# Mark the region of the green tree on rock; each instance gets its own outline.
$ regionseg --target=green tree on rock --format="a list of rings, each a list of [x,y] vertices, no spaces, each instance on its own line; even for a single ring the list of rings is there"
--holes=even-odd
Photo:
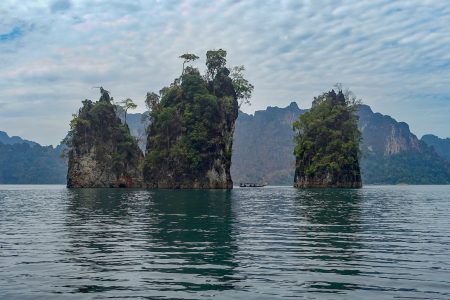
[[[245,67],[242,65],[233,68],[230,75],[232,79],[233,86],[234,86],[239,103],[239,108],[244,104],[250,105],[250,100],[254,87],[248,80],[244,78],[243,72],[245,71]]]
[[[136,109],[137,107],[137,106],[133,101],[132,99],[128,98],[122,101],[121,100],[122,107],[124,111],[124,121],[126,125],[127,123],[127,114],[128,110],[132,109]]]
[[[178,58],[182,58],[183,60],[182,75],[184,74],[185,66],[186,63],[197,60],[199,57],[197,55],[188,53],[186,53],[182,55]]]

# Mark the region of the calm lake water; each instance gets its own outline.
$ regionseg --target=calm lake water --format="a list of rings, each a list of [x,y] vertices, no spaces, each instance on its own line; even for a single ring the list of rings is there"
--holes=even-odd
[[[450,299],[450,186],[369,186],[359,190],[299,190],[287,187],[268,187],[260,189],[237,188],[231,191],[163,191],[112,189],[69,190],[62,186],[0,186],[0,299],[103,299],[107,298],[160,299],[274,299],[285,298],[326,299]]]

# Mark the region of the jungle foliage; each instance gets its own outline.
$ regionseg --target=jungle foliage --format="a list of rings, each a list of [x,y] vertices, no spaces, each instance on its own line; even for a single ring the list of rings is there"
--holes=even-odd
[[[226,50],[220,49],[208,51],[206,55],[206,74],[202,75],[197,68],[185,64],[197,60],[198,56],[191,54],[185,54],[179,57],[183,59],[183,70],[181,76],[175,79],[171,85],[161,89],[158,94],[151,92],[147,93],[146,104],[150,112],[150,122],[145,161],[144,178],[149,181],[154,181],[168,174],[174,174],[175,178],[170,178],[176,181],[181,181],[202,176],[206,170],[210,169],[212,162],[216,159],[225,159],[228,169],[231,163],[231,147],[235,121],[238,115],[239,101],[248,100],[254,87],[242,77],[243,67],[239,70],[240,78],[234,78],[230,76],[230,70],[226,66]]]
[[[87,99],[82,101],[82,105],[77,114],[74,114],[70,124],[70,130],[63,142],[67,147],[67,152],[76,150],[80,154],[87,153],[94,149],[96,161],[100,162],[106,167],[110,165],[118,177],[128,166],[134,166],[138,164],[140,151],[137,145],[136,139],[131,135],[127,123],[123,124],[119,118],[119,114],[126,110],[134,108],[135,106],[131,99],[127,99],[128,107],[121,108],[111,103],[113,99],[109,96],[109,92],[100,87],[101,96],[99,101],[94,102]]]
[[[340,88],[337,93],[333,90],[314,98],[311,110],[301,115],[298,120],[294,122],[293,126],[295,133],[295,147],[294,154],[296,158],[296,179],[301,178],[311,181],[322,182],[326,181],[331,185],[347,182],[360,182],[359,153],[359,144],[361,136],[357,126],[358,120],[356,113],[358,102],[350,92],[343,92]]]

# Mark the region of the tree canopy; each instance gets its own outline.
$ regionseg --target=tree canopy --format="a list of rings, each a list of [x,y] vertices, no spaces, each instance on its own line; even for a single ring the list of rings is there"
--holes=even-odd
[[[233,68],[230,75],[231,76],[233,85],[236,92],[236,96],[239,102],[239,108],[244,104],[250,105],[250,100],[254,87],[248,80],[244,78],[243,72],[245,71],[245,67],[242,65],[234,67]]]
[[[121,104],[122,109],[123,108],[125,115],[125,119],[124,117],[125,125],[127,122],[127,114],[128,110],[132,109],[136,109],[137,107],[137,106],[133,101],[132,99],[128,98],[121,101],[122,106]]]
[[[197,55],[189,53],[186,53],[182,55],[178,58],[182,58],[183,59],[183,63],[182,74],[184,74],[185,64],[189,62],[197,60],[199,57]]]

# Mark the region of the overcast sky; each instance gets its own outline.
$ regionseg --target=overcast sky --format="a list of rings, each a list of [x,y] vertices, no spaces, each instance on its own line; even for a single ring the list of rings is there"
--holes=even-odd
[[[72,113],[77,111],[83,99],[98,100],[99,94],[92,86],[104,86],[117,101],[130,96],[139,106],[138,111],[144,111],[144,98],[147,91],[158,91],[181,73],[182,61],[176,57],[185,52],[195,53],[201,57],[196,66],[203,67],[206,49],[227,49],[229,66],[245,64],[247,77],[255,86],[252,105],[243,109],[246,113],[272,106],[284,107],[295,100],[302,109],[310,107],[312,97],[332,88],[334,83],[340,82],[351,89],[376,111],[390,115],[399,121],[406,121],[415,134],[433,133],[443,137],[450,137],[450,6],[448,1],[409,0],[405,1],[299,1],[231,1],[172,1],[94,0],[20,1],[0,0],[0,130],[45,144],[57,144],[65,136]]]

